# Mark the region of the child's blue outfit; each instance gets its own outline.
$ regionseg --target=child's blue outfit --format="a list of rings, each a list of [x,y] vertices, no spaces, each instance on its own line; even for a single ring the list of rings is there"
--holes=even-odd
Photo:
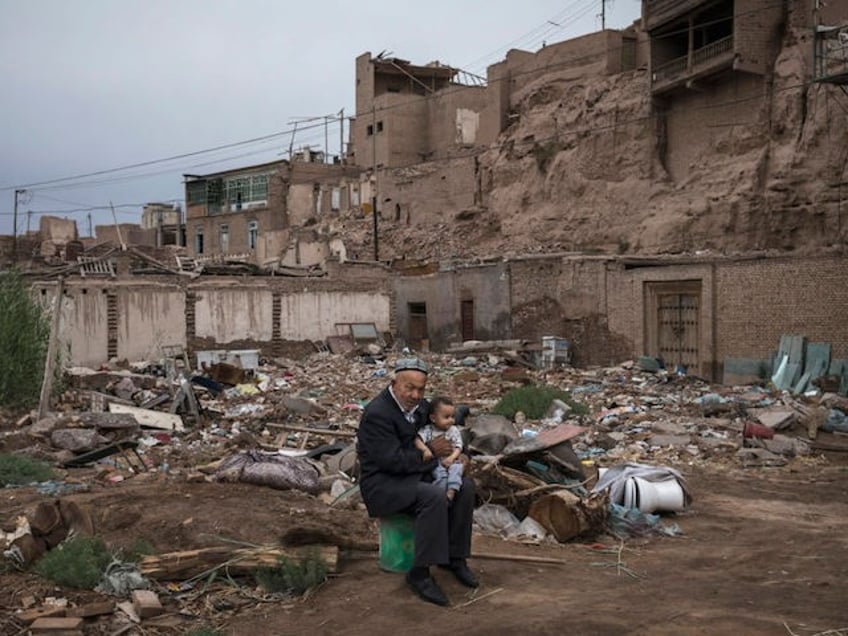
[[[440,462],[433,471],[432,475],[435,484],[444,485],[445,489],[459,491],[462,485],[463,473],[463,463],[455,461],[449,467],[445,467]],[[454,425],[443,431],[432,424],[427,424],[418,431],[419,436],[426,444],[438,437],[445,437],[451,444],[452,448],[463,450],[463,443],[461,433],[458,427]]]

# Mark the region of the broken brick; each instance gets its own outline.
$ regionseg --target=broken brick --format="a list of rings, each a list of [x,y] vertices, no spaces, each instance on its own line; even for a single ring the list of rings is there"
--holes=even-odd
[[[132,593],[132,600],[133,606],[138,616],[143,619],[161,614],[164,610],[158,597],[155,593],[149,590],[134,590]]]

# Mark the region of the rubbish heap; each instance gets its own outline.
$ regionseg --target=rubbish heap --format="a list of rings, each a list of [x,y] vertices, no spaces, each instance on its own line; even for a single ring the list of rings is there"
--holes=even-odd
[[[682,533],[678,523],[665,523],[658,513],[685,513],[694,503],[684,475],[689,468],[705,463],[746,468],[784,465],[791,461],[823,462],[818,451],[847,449],[840,436],[848,431],[848,397],[816,389],[796,395],[767,385],[716,386],[691,375],[632,360],[608,368],[576,369],[563,364],[540,367],[509,342],[440,354],[420,354],[431,366],[427,393],[449,395],[458,406],[470,473],[477,480],[479,499],[474,521],[478,531],[526,542],[561,542],[606,534],[621,537]],[[253,484],[259,487],[298,490],[323,500],[330,508],[363,509],[358,491],[355,437],[364,405],[388,383],[396,358],[410,354],[372,346],[335,354],[325,350],[300,359],[259,359],[246,367],[228,362],[204,363],[193,369],[184,353],[170,352],[160,360],[113,364],[100,369],[67,369],[66,388],[55,412],[43,418],[25,416],[3,437],[3,448],[45,459],[64,469],[65,478],[38,485],[43,493],[57,497],[94,486],[113,487],[142,473],[159,472],[177,480]],[[52,517],[64,530],[91,519],[59,505],[42,509],[0,539],[5,556],[25,566],[59,543],[48,536]],[[534,416],[507,399],[535,387],[557,392]],[[147,573],[174,574],[175,563],[160,555],[149,560]],[[195,553],[198,563],[209,565],[216,555]],[[85,468],[85,480],[73,475]]]

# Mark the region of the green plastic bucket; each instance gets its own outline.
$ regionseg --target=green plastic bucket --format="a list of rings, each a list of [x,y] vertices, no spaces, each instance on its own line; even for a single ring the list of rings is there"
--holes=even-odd
[[[393,572],[406,572],[411,569],[414,558],[414,518],[408,515],[400,514],[379,519],[379,565],[382,570]]]

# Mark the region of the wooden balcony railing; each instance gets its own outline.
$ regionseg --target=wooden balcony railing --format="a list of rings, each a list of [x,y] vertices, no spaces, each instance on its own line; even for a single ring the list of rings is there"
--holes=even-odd
[[[717,58],[733,52],[734,48],[734,39],[732,35],[711,43],[694,51],[692,55],[692,62],[690,66],[688,55],[679,57],[659,65],[652,69],[652,83],[670,81],[690,75],[704,68]]]
[[[693,70],[717,57],[729,52],[733,52],[734,37],[731,35],[711,43],[695,51],[693,55]]]

